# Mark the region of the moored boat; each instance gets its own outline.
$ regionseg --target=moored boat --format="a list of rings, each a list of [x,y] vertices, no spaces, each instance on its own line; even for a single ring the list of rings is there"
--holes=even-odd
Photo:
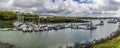
[[[91,20],[90,24],[88,24],[86,29],[88,30],[92,30],[97,29],[97,26],[95,24],[94,26]]]
[[[109,20],[108,23],[117,23],[118,21],[114,19],[113,20]]]

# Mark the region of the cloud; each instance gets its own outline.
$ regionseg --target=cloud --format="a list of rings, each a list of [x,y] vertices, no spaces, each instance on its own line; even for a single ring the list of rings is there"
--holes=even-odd
[[[43,5],[45,1],[43,0],[14,0],[13,4],[14,2],[14,5],[12,6],[19,7],[28,8],[41,6]]]
[[[46,14],[51,15],[49,14],[54,15],[72,15],[70,16],[75,15],[88,14],[92,13],[93,14],[106,12],[107,13],[111,12],[109,13],[115,13],[120,10],[120,5],[119,7],[120,3],[120,0],[0,0],[0,7],[1,5],[0,9],[3,10],[12,10],[17,11],[15,10],[25,12],[31,12],[39,14],[44,14],[48,15]]]

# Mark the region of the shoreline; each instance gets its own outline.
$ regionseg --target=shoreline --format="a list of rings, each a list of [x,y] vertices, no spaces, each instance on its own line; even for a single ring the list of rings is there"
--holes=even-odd
[[[85,43],[80,43],[80,44],[73,47],[80,48],[107,48],[105,47],[109,48],[110,45],[103,47],[106,43],[108,43],[112,41],[113,40],[117,40],[115,39],[119,37],[119,40],[117,41],[120,41],[120,25],[118,25],[118,29],[117,30],[113,32],[109,35],[106,37],[100,39],[96,39],[89,41],[83,42]],[[72,47],[73,46],[69,46],[68,48]],[[99,46],[102,44],[103,46]],[[117,43],[117,42],[116,41],[116,43]],[[115,45],[114,44],[114,46],[115,46]]]
[[[105,38],[101,38],[100,40],[93,40],[97,42],[92,44],[98,44],[107,43],[105,42],[111,40],[120,36],[120,30],[118,30],[114,32],[115,33],[109,34],[111,35]]]
[[[16,21],[4,21],[0,20],[0,28],[14,28],[14,27],[13,23]],[[38,22],[41,24],[48,24],[61,23],[81,23],[90,22],[88,21],[79,21],[73,22],[69,21],[65,22],[67,21],[56,22],[58,21],[54,22],[48,22],[44,21],[46,22]],[[33,22],[37,24],[39,23],[37,22]]]
[[[105,42],[113,39],[119,36],[120,36],[120,31],[119,26],[118,24],[118,29],[106,37],[104,38],[99,39],[101,40],[93,40],[97,43],[93,43],[93,45],[96,44],[100,44],[105,43]]]
[[[4,43],[0,41],[0,48],[17,48],[17,47],[9,43]]]
[[[96,48],[96,46],[103,44],[108,43],[117,38],[120,37],[120,27],[119,29],[120,25],[118,25],[118,29],[114,32],[110,34],[110,35],[105,38],[101,38],[100,40],[93,40],[96,42],[91,44],[93,45],[90,47],[95,48]]]

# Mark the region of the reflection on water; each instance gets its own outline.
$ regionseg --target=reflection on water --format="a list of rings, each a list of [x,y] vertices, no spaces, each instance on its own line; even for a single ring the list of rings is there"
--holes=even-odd
[[[99,27],[95,30],[90,30],[92,31],[88,30],[78,29],[74,29],[66,28],[68,29],[55,30],[40,32],[25,33],[18,31],[0,31],[0,39],[1,41],[10,43],[19,47],[26,48],[55,48],[61,45],[64,46],[71,44],[75,42],[80,42],[84,40],[90,40],[103,38],[107,36],[113,32],[117,30],[118,26],[117,28],[117,24],[108,24],[106,19],[105,21],[104,19],[105,23],[104,26],[97,26]],[[94,24],[96,24],[100,22],[99,20],[93,20]]]

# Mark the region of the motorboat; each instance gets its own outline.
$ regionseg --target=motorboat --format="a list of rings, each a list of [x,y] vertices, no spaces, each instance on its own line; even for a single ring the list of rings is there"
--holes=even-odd
[[[0,30],[4,31],[8,31],[10,29],[6,28],[1,28]]]
[[[104,25],[104,21],[100,21],[100,23],[95,26],[99,26]]]
[[[118,21],[114,19],[113,20],[109,20],[108,23],[117,23]]]
[[[86,29],[88,30],[92,30],[97,29],[97,26],[95,24],[94,26],[92,22],[89,23],[91,24],[88,24]]]
[[[100,21],[99,25],[104,25],[104,21]]]
[[[85,29],[86,27],[87,26],[79,25],[81,26],[77,26],[71,27],[74,29]]]
[[[93,30],[98,28],[95,26],[90,26],[86,28],[88,29],[86,30]]]

